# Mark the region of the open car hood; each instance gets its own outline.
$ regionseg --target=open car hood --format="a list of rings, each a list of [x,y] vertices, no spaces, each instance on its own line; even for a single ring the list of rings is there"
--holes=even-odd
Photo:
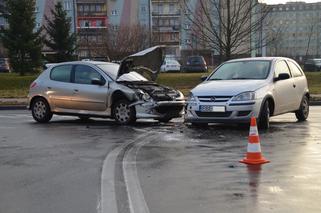
[[[155,46],[150,48],[149,48],[135,54],[131,55],[127,57],[122,60],[120,65],[117,77],[117,79],[124,74],[129,73],[133,71],[138,73],[142,75],[149,80],[154,81],[156,80],[158,75],[160,71],[160,68],[163,63],[164,57],[164,46]]]

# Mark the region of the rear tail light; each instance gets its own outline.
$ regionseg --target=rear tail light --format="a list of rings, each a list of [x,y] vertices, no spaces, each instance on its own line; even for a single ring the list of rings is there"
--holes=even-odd
[[[30,89],[31,89],[37,86],[37,83],[36,82],[32,82],[31,86],[30,84]]]

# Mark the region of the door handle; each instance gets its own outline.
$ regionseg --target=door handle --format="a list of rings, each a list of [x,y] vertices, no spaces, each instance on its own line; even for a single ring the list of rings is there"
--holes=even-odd
[[[79,92],[79,90],[78,89],[74,89],[74,92]]]
[[[51,87],[46,87],[51,90],[53,88]]]

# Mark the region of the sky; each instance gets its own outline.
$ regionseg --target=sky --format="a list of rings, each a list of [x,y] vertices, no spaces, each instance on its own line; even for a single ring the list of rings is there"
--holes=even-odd
[[[266,3],[269,4],[276,4],[285,3],[291,1],[295,2],[295,0],[265,0],[261,0],[261,1]],[[321,2],[321,0],[296,0],[297,1],[304,1],[309,3],[316,2]]]

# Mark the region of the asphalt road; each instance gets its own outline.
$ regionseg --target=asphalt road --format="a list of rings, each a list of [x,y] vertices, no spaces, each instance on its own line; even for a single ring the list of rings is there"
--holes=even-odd
[[[321,212],[321,130],[321,107],[311,107],[311,113],[308,122],[297,123],[293,114],[289,114],[273,118],[270,130],[260,133],[263,155],[272,162],[258,167],[248,166],[238,163],[244,156],[246,152],[248,130],[247,126],[227,125],[212,125],[206,128],[194,128],[184,125],[179,118],[166,125],[151,121],[144,121],[128,127],[115,125],[113,121],[96,119],[86,123],[71,117],[55,117],[50,124],[35,124],[28,111],[0,111],[0,213],[49,213],[68,212],[87,213],[96,212],[107,213],[184,213],[207,212]]]

